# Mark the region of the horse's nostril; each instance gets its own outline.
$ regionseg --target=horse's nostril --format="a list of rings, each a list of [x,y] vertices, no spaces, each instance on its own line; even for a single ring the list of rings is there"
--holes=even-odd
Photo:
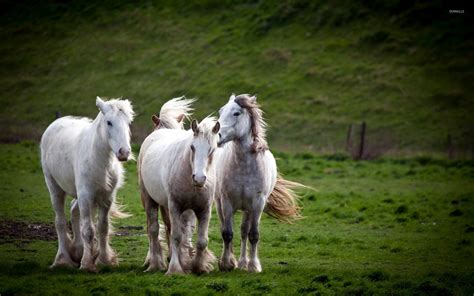
[[[120,155],[123,154],[123,148],[120,148],[118,152]]]
[[[195,174],[192,175],[193,180],[195,180]]]

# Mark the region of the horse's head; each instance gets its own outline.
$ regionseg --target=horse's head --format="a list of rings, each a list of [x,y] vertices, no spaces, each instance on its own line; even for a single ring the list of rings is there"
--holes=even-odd
[[[192,178],[194,185],[198,187],[203,187],[206,181],[207,176],[207,172],[212,161],[214,151],[217,147],[218,133],[221,125],[212,117],[206,117],[200,124],[195,120],[192,121],[191,125],[193,133],[193,138],[191,144],[191,156]]]
[[[130,125],[133,120],[134,114],[131,103],[127,100],[121,100],[115,99],[104,102],[100,97],[97,97],[96,104],[102,114],[100,125],[106,130],[106,135],[109,146],[113,152],[120,161],[127,161],[131,155],[130,134]]]

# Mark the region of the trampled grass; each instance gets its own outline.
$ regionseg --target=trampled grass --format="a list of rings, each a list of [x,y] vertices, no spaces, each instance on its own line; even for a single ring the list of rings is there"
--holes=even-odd
[[[474,238],[474,166],[472,162],[452,162],[430,158],[388,159],[354,162],[341,155],[317,156],[310,154],[296,154],[276,153],[280,170],[287,178],[318,188],[318,192],[307,192],[302,200],[304,219],[292,225],[281,224],[266,216],[262,219],[260,253],[264,271],[260,274],[249,274],[239,271],[222,273],[217,270],[208,275],[198,276],[193,275],[168,277],[161,273],[145,274],[141,265],[145,258],[148,242],[143,230],[123,230],[119,226],[145,226],[145,217],[138,195],[135,163],[127,163],[127,182],[119,194],[119,198],[133,216],[116,222],[116,230],[126,235],[112,237],[112,244],[120,255],[121,263],[118,268],[104,269],[97,274],[89,274],[73,270],[51,270],[47,267],[53,262],[57,242],[3,237],[0,246],[0,291],[1,295],[20,294],[90,294],[203,295],[227,293],[240,294],[277,294],[368,295],[373,294],[470,295],[474,289],[474,277],[472,245]],[[2,201],[0,221],[20,221],[30,223],[53,223],[54,217],[40,167],[38,145],[31,143],[0,146],[0,164],[7,169],[0,172]],[[210,230],[210,248],[218,255],[222,250],[217,218],[214,212]],[[239,244],[239,216],[236,220],[235,247]]]

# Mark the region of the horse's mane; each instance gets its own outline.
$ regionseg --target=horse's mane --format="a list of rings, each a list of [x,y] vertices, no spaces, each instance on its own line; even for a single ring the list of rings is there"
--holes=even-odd
[[[132,122],[135,115],[134,111],[133,110],[131,102],[128,100],[114,99],[112,99],[105,102],[105,103],[110,106],[115,110],[120,111],[124,114],[129,122]]]
[[[200,132],[203,136],[212,146],[216,146],[218,138],[216,134],[212,131],[217,122],[217,119],[213,116],[208,116],[202,120],[198,125],[198,128]]]
[[[158,128],[183,129],[184,120],[178,121],[178,117],[184,116],[187,120],[192,114],[193,108],[190,106],[197,100],[193,99],[187,99],[183,96],[181,97],[175,98],[168,101],[163,105],[160,111],[159,117],[160,121]]]
[[[263,151],[268,150],[268,145],[266,139],[266,129],[267,125],[263,118],[263,112],[260,108],[260,106],[255,100],[251,100],[251,97],[247,94],[241,94],[236,97],[234,101],[236,103],[241,107],[247,110],[249,114],[251,123],[251,131],[254,142],[253,140],[252,148],[253,152],[259,152]]]

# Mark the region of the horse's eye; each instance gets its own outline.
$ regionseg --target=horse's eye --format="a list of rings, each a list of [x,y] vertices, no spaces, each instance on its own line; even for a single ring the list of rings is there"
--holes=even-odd
[[[107,121],[107,125],[109,126],[113,126],[112,125],[111,121]]]
[[[194,145],[191,145],[191,149],[194,153],[195,149]]]
[[[239,116],[240,114],[240,112],[237,112],[233,113],[233,116]]]

